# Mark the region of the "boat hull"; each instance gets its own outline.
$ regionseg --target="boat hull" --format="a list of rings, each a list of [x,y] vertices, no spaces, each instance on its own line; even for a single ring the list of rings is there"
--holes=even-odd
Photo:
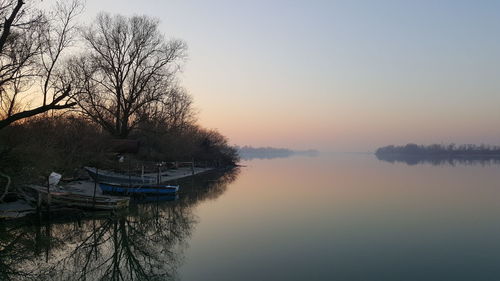
[[[149,194],[170,195],[174,195],[178,192],[179,188],[178,186],[164,185],[125,185],[105,183],[100,183],[99,186],[103,192],[111,193],[132,194]]]
[[[137,176],[121,174],[104,170],[97,170],[96,168],[88,167],[83,167],[94,181],[102,182],[106,182],[120,184],[135,184],[133,185],[142,184],[153,184],[158,181],[157,177],[145,176],[141,177]]]
[[[31,185],[27,186],[32,190],[36,191],[39,197],[43,203],[53,205],[53,204],[73,207],[98,210],[112,210],[126,208],[129,206],[130,198],[107,196],[100,195],[96,196],[92,196],[66,191],[51,191],[49,195],[45,187]]]

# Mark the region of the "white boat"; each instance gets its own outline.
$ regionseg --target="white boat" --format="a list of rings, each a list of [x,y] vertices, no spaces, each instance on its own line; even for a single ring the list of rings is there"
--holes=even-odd
[[[166,175],[166,173],[154,174],[148,173],[150,174],[138,175],[130,175],[119,173],[114,172],[106,170],[97,169],[92,167],[83,167],[88,173],[93,180],[102,183],[125,184],[155,184],[161,181],[161,177]]]

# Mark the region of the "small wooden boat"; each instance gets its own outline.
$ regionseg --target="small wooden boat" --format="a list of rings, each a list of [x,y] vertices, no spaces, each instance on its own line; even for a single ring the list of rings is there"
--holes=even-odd
[[[53,204],[89,209],[102,210],[114,210],[128,207],[129,205],[130,198],[126,197],[119,197],[103,195],[97,195],[95,196],[87,194],[68,191],[61,188],[55,187],[50,187],[50,197],[46,187],[34,185],[27,185],[28,188],[37,193],[40,199],[31,198],[34,200],[41,200],[43,203],[52,205]]]
[[[160,184],[125,184],[105,183],[101,182],[99,185],[100,189],[104,192],[110,193],[131,194],[136,194],[169,195],[174,195],[179,191],[179,186]]]

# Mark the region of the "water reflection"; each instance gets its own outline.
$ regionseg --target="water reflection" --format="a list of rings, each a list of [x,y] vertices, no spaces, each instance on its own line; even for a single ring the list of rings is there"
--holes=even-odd
[[[82,219],[76,215],[62,216],[48,220],[40,216],[21,221],[0,223],[0,280],[172,280],[176,278],[177,268],[183,263],[183,253],[193,229],[197,222],[193,210],[202,201],[214,199],[224,193],[228,184],[235,180],[240,171],[232,170],[227,172],[198,177],[182,182],[184,188],[176,201],[159,201],[134,205],[127,213]]]
[[[294,156],[317,157],[319,154],[319,152],[314,150],[298,151],[294,151],[286,149],[278,149],[260,150],[256,149],[251,151],[240,151],[239,154],[240,158],[245,161],[254,160],[258,159],[259,160],[265,159],[270,160],[270,159],[287,158]]]
[[[430,155],[416,155],[394,154],[375,154],[378,160],[384,161],[392,163],[404,163],[408,165],[430,164],[435,166],[442,165],[448,165],[452,166],[461,165],[480,165],[484,166],[491,165],[500,165],[500,158],[497,156],[492,156],[482,155],[462,157],[455,157],[443,155],[432,156]]]

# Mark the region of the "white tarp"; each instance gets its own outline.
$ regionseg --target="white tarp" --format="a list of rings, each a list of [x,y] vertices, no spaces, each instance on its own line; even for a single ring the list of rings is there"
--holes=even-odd
[[[50,187],[51,186],[56,186],[59,182],[62,176],[63,175],[53,172],[49,175],[49,179],[48,179]]]

